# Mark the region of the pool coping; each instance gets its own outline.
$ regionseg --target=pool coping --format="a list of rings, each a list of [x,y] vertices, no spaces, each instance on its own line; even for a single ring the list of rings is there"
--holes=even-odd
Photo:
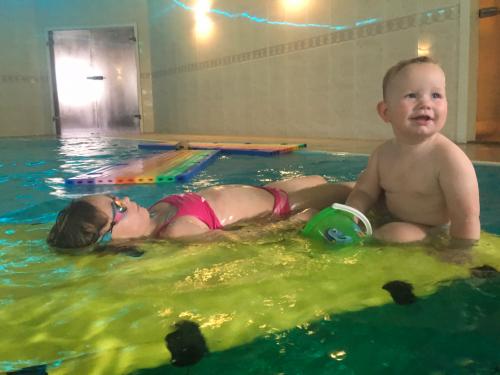
[[[144,133],[144,134],[112,136],[109,138],[131,139],[141,141],[171,141],[176,142],[180,141],[207,142],[237,142],[242,143],[246,142],[257,143],[288,143],[292,144],[303,143],[307,144],[307,147],[301,151],[313,151],[335,153],[347,153],[353,155],[369,155],[379,145],[386,140],[382,139],[372,140],[366,140],[331,138],[327,137],[323,139],[303,137],[277,137],[226,135],[179,134],[157,133]],[[475,142],[464,144],[457,144],[474,163],[488,165],[492,165],[496,166],[500,165],[500,144],[490,143],[480,143]]]

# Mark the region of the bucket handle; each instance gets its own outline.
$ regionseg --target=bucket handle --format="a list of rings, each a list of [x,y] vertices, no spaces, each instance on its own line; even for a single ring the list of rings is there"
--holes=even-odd
[[[363,213],[356,209],[350,206],[342,204],[336,203],[335,202],[332,206],[333,209],[336,209],[350,213],[362,221],[366,229],[366,235],[371,236],[373,232],[371,224],[368,219]]]

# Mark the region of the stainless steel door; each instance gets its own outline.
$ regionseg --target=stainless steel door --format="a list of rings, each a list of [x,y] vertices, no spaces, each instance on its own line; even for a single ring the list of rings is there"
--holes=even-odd
[[[67,30],[53,31],[49,32],[49,45],[51,50],[55,121],[58,135],[119,134],[140,132],[140,118],[138,100],[138,90],[136,56],[136,40],[133,27],[118,27],[113,28]]]

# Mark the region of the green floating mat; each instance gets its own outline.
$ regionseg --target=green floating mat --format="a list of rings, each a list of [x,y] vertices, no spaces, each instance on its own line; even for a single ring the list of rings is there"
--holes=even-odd
[[[172,324],[183,318],[198,323],[211,352],[225,350],[249,343],[258,338],[273,335],[318,320],[328,320],[339,314],[392,303],[391,295],[381,287],[390,280],[401,280],[412,284],[417,298],[424,299],[452,280],[470,278],[470,267],[487,264],[500,270],[500,238],[485,232],[468,265],[460,265],[443,262],[431,250],[418,246],[401,247],[368,245],[347,247],[332,251],[313,243],[292,231],[263,236],[256,241],[182,245],[166,241],[142,243],[138,249],[145,252],[141,257],[100,254],[75,256],[56,254],[44,244],[49,225],[2,225],[0,229],[1,256],[0,277],[0,319],[2,323],[0,371],[10,371],[34,365],[47,364],[49,374],[128,374],[135,370],[160,366],[170,361],[170,353],[165,349],[164,336],[172,330]]]

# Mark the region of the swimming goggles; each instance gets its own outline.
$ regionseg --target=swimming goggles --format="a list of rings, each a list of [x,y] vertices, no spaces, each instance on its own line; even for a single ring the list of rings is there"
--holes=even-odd
[[[109,230],[105,233],[102,236],[98,242],[100,243],[107,242],[111,241],[113,227],[117,224],[126,216],[127,208],[124,204],[122,200],[112,195],[108,195],[109,198],[111,198],[112,218]]]

